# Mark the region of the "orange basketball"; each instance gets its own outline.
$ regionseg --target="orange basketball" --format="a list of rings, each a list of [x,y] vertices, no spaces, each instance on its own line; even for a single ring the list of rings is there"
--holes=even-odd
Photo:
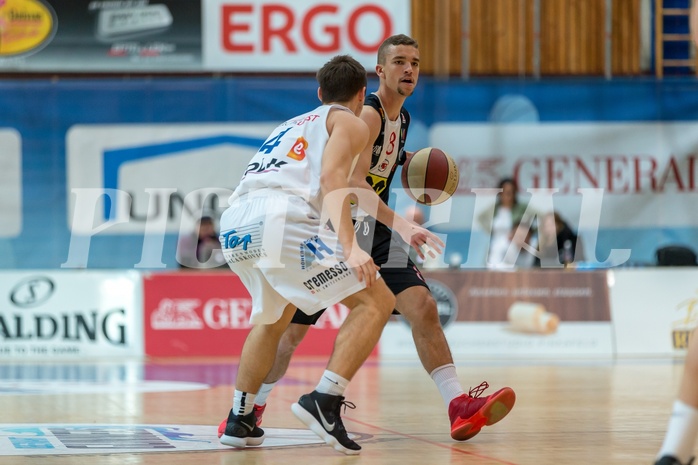
[[[430,206],[439,204],[450,198],[456,191],[459,180],[459,172],[455,161],[443,151],[437,148],[427,147],[417,151],[403,164],[401,176],[402,184],[408,195],[419,203]]]

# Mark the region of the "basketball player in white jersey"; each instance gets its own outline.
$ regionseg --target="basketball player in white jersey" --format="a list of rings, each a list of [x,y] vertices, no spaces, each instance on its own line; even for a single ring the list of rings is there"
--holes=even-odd
[[[684,365],[684,369],[678,395],[673,406],[672,413],[664,439],[656,460],[655,465],[690,465],[694,462],[696,442],[698,435],[698,328],[693,330],[689,342],[688,351]],[[694,1],[690,11],[690,31],[693,42],[698,46],[698,2]]]
[[[378,90],[367,97],[360,117],[369,127],[371,141],[359,158],[352,180],[352,186],[364,189],[380,199],[376,213],[370,217],[358,218],[355,225],[359,243],[364,250],[370,250],[375,263],[381,267],[381,274],[390,289],[396,296],[396,309],[409,323],[420,360],[438,388],[447,409],[451,425],[450,434],[454,440],[467,440],[479,433],[482,427],[494,424],[506,416],[515,403],[515,392],[507,386],[487,396],[481,396],[489,384],[483,382],[466,394],[458,379],[452,356],[440,323],[436,302],[422,276],[405,249],[405,243],[412,246],[420,258],[424,258],[421,244],[444,246],[440,239],[427,230],[397,215],[388,205],[390,185],[398,165],[403,164],[406,156],[404,146],[410,117],[403,105],[407,97],[413,93],[419,77],[419,53],[417,41],[402,34],[387,38],[379,48],[376,69],[380,82]],[[266,403],[266,399],[277,381],[284,375],[294,351],[320,313],[310,315],[299,310],[281,340],[274,365],[258,394],[254,409],[259,425]],[[401,240],[393,237],[393,232],[400,236]]]
[[[340,416],[340,407],[354,406],[344,401],[344,389],[375,346],[395,304],[395,298],[387,287],[371,257],[358,246],[351,219],[351,198],[346,192],[355,159],[368,143],[368,127],[359,117],[365,97],[366,71],[355,59],[345,55],[333,58],[318,71],[320,107],[291,119],[277,127],[252,159],[239,185],[230,198],[230,207],[222,214],[220,239],[224,256],[230,267],[240,278],[252,296],[252,329],[242,349],[232,407],[220,438],[221,443],[239,448],[263,443],[264,433],[255,423],[253,408],[255,396],[273,364],[280,338],[298,307],[311,314],[341,301],[351,309],[337,336],[327,368],[315,390],[303,396],[292,407],[293,413],[327,443],[345,454],[358,454],[361,447],[348,437]]]

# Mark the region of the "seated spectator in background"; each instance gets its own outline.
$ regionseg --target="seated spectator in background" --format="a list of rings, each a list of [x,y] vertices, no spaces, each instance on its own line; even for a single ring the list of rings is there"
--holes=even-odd
[[[558,213],[551,212],[539,217],[540,223],[538,231],[538,239],[539,255],[534,262],[536,266],[543,268],[558,268],[562,265],[567,266],[576,261],[580,261],[584,260],[584,256],[582,244],[577,235],[566,222]]]
[[[192,234],[180,237],[177,245],[176,258],[179,264],[180,268],[199,269],[228,268],[221,251],[221,246],[215,224],[214,219],[209,216],[203,216],[199,221],[195,229]]]
[[[487,268],[511,267],[512,263],[506,264],[504,259],[511,242],[511,234],[514,225],[520,223],[526,210],[527,204],[519,201],[517,194],[518,190],[518,186],[514,179],[510,178],[505,178],[500,181],[499,187],[502,191],[498,194],[494,209],[494,217],[490,217],[490,210],[485,210],[478,218],[479,223],[486,232],[491,230],[491,235],[490,246],[487,258]]]

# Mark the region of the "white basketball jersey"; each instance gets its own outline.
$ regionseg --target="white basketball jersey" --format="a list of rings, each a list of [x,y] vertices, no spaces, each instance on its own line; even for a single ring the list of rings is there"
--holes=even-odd
[[[231,197],[230,202],[240,195],[261,189],[271,189],[280,190],[292,195],[300,196],[319,211],[321,207],[318,197],[320,193],[320,176],[323,152],[329,138],[326,123],[329,112],[334,108],[346,111],[351,110],[339,105],[322,105],[314,110],[291,119],[278,126],[271,134],[251,160],[238,186]]]

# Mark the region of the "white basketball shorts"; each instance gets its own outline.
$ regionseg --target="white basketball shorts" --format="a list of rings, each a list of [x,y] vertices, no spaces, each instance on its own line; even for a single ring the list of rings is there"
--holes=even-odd
[[[252,297],[251,324],[272,324],[280,318],[287,304],[291,303],[309,315],[328,307],[365,288],[365,283],[358,280],[357,274],[346,265],[343,251],[334,232],[321,225],[318,213],[301,198],[276,191],[266,189],[252,194],[240,196],[223,214],[220,221],[220,238],[224,257],[232,270],[238,275]]]

